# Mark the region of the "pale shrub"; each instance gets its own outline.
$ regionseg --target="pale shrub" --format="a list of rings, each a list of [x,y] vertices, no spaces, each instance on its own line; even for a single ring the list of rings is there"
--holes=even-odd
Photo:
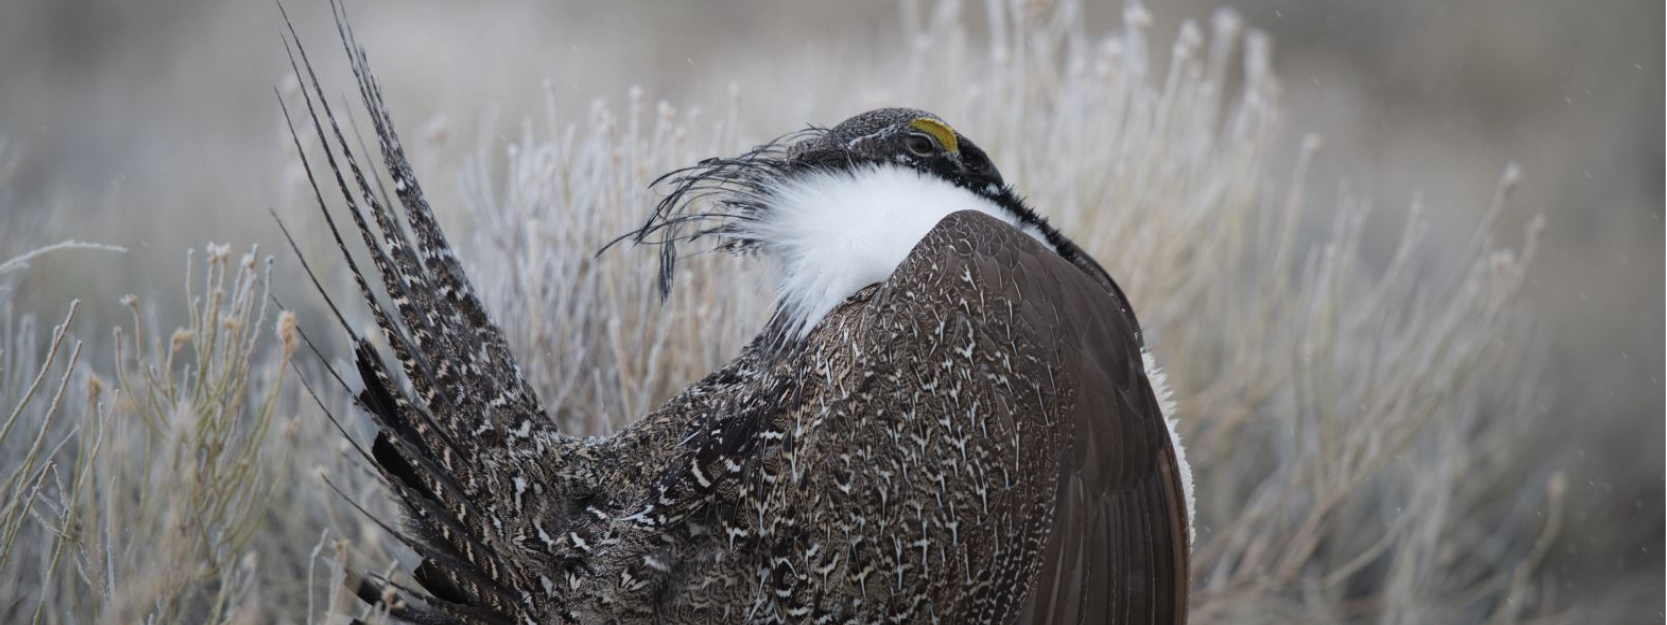
[[[769,99],[734,90],[713,114],[646,101],[635,90],[622,110],[598,103],[582,120],[530,119],[512,145],[485,147],[462,173],[463,210],[446,214],[470,271],[553,415],[570,431],[603,434],[616,429],[733,355],[768,312],[770,291],[746,259],[703,253],[681,264],[676,289],[665,303],[653,293],[651,250],[596,251],[646,218],[656,175],[791,129],[781,119],[829,123],[873,105],[905,104],[934,110],[976,139],[1044,214],[1096,255],[1128,291],[1175,389],[1200,496],[1194,562],[1194,622],[1518,622],[1570,618],[1536,570],[1559,527],[1563,479],[1543,472],[1523,443],[1545,417],[1535,410],[1538,366],[1517,296],[1539,227],[1520,251],[1499,251],[1489,234],[1517,174],[1504,174],[1495,206],[1463,250],[1429,250],[1415,209],[1391,258],[1375,259],[1363,252],[1365,203],[1345,196],[1321,210],[1301,195],[1317,139],[1288,154],[1279,150],[1278,84],[1269,67],[1269,42],[1223,11],[1205,29],[1183,24],[1166,69],[1155,66],[1145,12],[1132,6],[1120,32],[1091,34],[1078,25],[1081,5],[991,2],[989,43],[974,44],[956,2],[903,7],[907,54],[838,66],[803,58],[771,61],[802,70],[771,73]],[[0,405],[11,413],[0,433],[7,502],[0,523],[0,594],[0,620],[70,622],[292,622],[365,611],[331,583],[349,565],[398,570],[386,539],[348,504],[387,518],[389,505],[318,407],[339,416],[351,437],[366,435],[323,363],[309,354],[293,318],[269,310],[264,265],[211,246],[204,276],[187,277],[190,318],[159,323],[140,314],[114,335],[115,365],[77,363],[80,344],[55,331],[47,348],[30,320],[6,328]],[[308,243],[314,264],[339,281],[342,267]],[[327,354],[340,338],[324,325],[313,332]],[[289,213],[313,210],[298,192]]]

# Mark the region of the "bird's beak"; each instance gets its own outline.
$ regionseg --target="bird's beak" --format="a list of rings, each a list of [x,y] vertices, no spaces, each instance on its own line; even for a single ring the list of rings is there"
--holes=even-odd
[[[954,175],[962,179],[977,182],[979,187],[992,184],[998,187],[1004,186],[1004,182],[1000,174],[992,167],[982,170],[971,166],[963,151],[950,154],[955,167]]]

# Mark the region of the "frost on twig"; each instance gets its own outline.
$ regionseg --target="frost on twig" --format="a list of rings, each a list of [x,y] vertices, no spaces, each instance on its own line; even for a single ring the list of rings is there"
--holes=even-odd
[[[93,243],[81,242],[73,240],[66,240],[61,242],[35,249],[19,255],[0,263],[0,277],[29,268],[29,261],[50,253],[67,250],[90,250],[123,253],[128,251],[125,247]]]

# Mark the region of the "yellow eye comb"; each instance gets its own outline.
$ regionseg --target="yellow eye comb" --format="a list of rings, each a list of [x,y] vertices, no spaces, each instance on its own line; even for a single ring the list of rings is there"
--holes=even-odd
[[[920,117],[912,120],[908,125],[912,128],[924,132],[932,136],[949,152],[958,152],[958,139],[955,131],[943,122],[932,118]]]

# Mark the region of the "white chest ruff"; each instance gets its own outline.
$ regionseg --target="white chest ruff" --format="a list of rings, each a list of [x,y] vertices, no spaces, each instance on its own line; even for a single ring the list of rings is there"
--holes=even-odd
[[[885,280],[929,231],[950,214],[964,210],[980,211],[1022,228],[1041,241],[1044,236],[1033,227],[1020,225],[1016,217],[994,202],[940,178],[904,167],[860,166],[850,171],[814,173],[779,182],[771,191],[771,210],[759,221],[742,226],[748,237],[762,242],[764,251],[777,272],[778,299],[794,333],[801,335],[816,325],[829,311],[862,288]]]

